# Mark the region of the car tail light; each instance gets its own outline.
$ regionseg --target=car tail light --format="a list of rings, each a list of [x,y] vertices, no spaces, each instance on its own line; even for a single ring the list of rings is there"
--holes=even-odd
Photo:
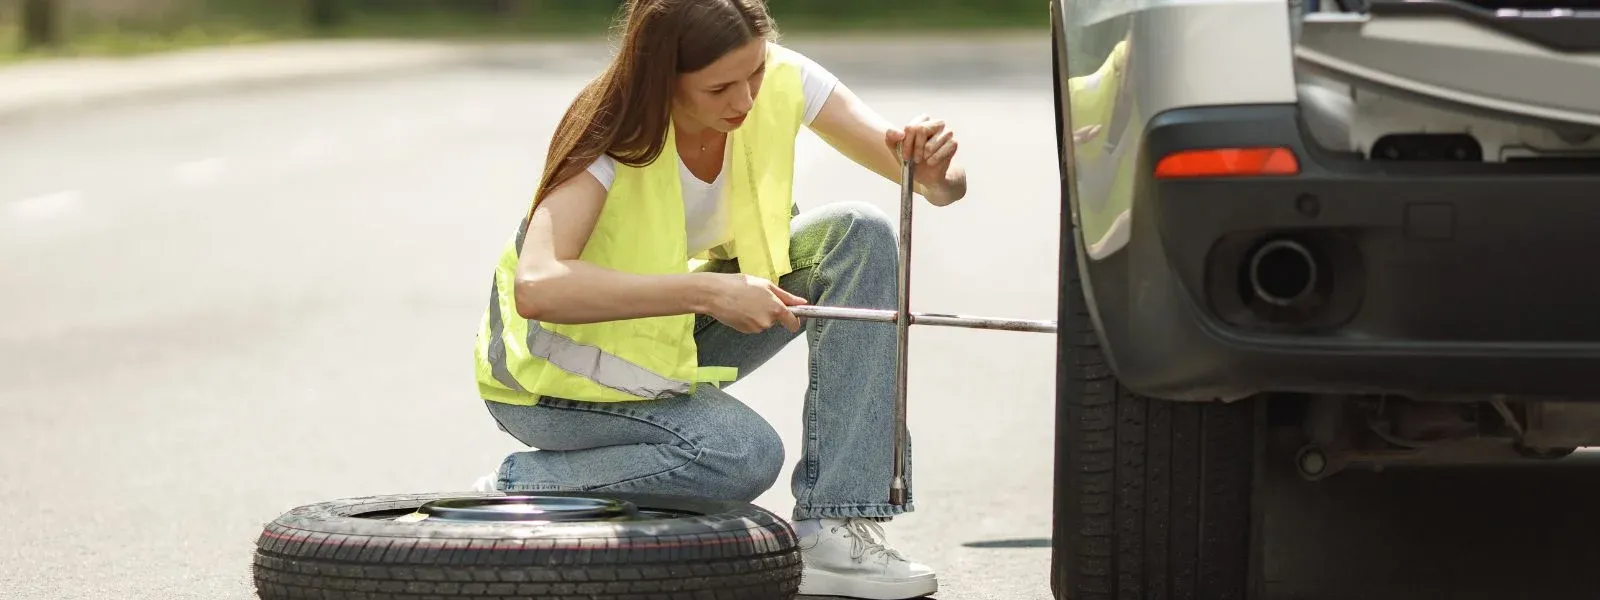
[[[1224,148],[1187,150],[1167,155],[1159,161],[1155,169],[1155,176],[1159,178],[1183,178],[1206,177],[1294,175],[1299,173],[1299,165],[1294,153],[1287,148],[1277,147],[1261,148]]]

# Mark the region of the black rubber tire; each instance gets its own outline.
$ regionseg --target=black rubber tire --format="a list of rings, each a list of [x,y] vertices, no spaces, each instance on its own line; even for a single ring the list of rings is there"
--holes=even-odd
[[[621,522],[494,523],[427,520],[405,523],[359,515],[396,517],[437,499],[506,496],[500,492],[385,496],[337,500],[293,509],[267,525],[257,542],[253,572],[258,595],[263,599],[374,600],[428,600],[453,598],[665,600],[767,600],[792,598],[797,592],[802,566],[793,529],[784,521],[764,509],[744,503],[621,494],[538,493],[547,496],[601,497],[629,501],[643,508],[693,513],[683,517]]]
[[[1252,567],[1258,552],[1253,529],[1255,469],[1259,462],[1257,401],[1206,404],[1165,402],[1135,395],[1121,386],[1107,363],[1085,297],[1077,259],[1083,243],[1071,217],[1069,153],[1064,145],[1069,124],[1062,117],[1065,52],[1060,34],[1058,4],[1052,3],[1052,57],[1062,197],[1057,357],[1057,389],[1051,586],[1056,600],[1245,600],[1258,588]]]
[[[1105,361],[1077,271],[1075,245],[1071,237],[1064,241],[1058,360],[1058,384],[1052,586],[1058,600],[1158,600],[1177,599],[1242,600],[1252,597],[1252,528],[1254,476],[1257,463],[1255,399],[1230,403],[1169,402],[1141,397],[1123,388]]]

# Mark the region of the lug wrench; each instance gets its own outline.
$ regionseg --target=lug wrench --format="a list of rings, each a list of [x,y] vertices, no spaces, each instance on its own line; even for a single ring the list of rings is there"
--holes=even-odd
[[[905,155],[901,146],[901,168],[900,221],[898,235],[898,290],[896,310],[869,309],[817,306],[795,306],[789,308],[796,317],[895,323],[897,331],[897,347],[895,401],[894,469],[890,492],[890,504],[897,506],[905,505],[905,440],[907,428],[907,384],[909,328],[912,324],[1045,333],[1057,333],[1057,322],[910,312],[910,293],[913,202],[914,197],[913,160]]]

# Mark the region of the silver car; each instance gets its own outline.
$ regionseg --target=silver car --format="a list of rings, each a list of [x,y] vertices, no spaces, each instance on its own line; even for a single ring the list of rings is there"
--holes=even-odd
[[[1355,467],[1553,460],[1600,439],[1600,322],[1600,253],[1600,16],[1510,0],[1051,0],[1063,223],[1054,588],[1058,598],[1248,598],[1259,590],[1260,478],[1274,470],[1315,481]]]

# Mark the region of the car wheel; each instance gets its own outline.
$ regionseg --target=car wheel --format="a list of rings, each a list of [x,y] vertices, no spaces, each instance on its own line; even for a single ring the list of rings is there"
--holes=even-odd
[[[258,596],[265,599],[392,599],[513,597],[549,599],[686,600],[708,598],[723,600],[790,598],[797,593],[802,566],[793,529],[776,515],[750,504],[655,496],[540,492],[377,496],[324,502],[290,510],[266,526],[258,540],[253,569]]]
[[[1122,387],[1107,363],[1085,301],[1074,254],[1065,255],[1059,334],[1055,522],[1052,582],[1057,598],[1076,600],[1199,598],[1222,600],[1251,598],[1252,524],[1257,422],[1254,400],[1226,403],[1169,402],[1142,397]]]
[[[1139,396],[1121,386],[1105,358],[1078,269],[1082,243],[1069,202],[1074,171],[1065,115],[1071,101],[1063,92],[1066,47],[1060,26],[1060,3],[1051,3],[1053,86],[1062,205],[1058,321],[1057,391],[1051,586],[1057,600],[1110,600],[1114,598],[1240,600],[1253,596],[1255,576],[1252,569],[1258,549],[1253,532],[1256,510],[1253,504],[1258,457],[1256,434],[1261,430],[1254,400],[1224,404],[1165,402]]]
[[[1072,240],[1064,240],[1058,358],[1058,402],[1056,406],[1056,498],[1051,582],[1058,598],[1093,600],[1116,598],[1210,598],[1224,600],[1252,597],[1251,559],[1253,555],[1254,476],[1258,462],[1256,400],[1227,403],[1164,402],[1136,394],[1122,386],[1106,361],[1084,297]]]

